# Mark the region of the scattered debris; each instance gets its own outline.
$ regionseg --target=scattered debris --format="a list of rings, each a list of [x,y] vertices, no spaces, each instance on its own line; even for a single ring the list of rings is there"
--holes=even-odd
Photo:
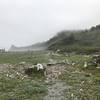
[[[45,67],[41,64],[39,63],[35,66],[37,67],[37,71],[45,69],[43,68]]]
[[[86,62],[84,62],[84,67],[85,69],[88,65],[88,63]]]
[[[91,58],[98,64],[100,64],[100,55],[95,55]]]
[[[100,69],[100,67],[97,67],[95,68]]]
[[[22,65],[27,63],[24,61],[22,62],[18,63],[21,64],[22,64]]]
[[[73,92],[71,95],[72,99],[74,96]]]

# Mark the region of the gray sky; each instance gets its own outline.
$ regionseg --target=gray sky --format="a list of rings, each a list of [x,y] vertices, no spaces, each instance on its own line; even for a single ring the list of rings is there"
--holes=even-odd
[[[17,46],[23,46],[33,44],[40,41],[47,40],[51,37],[56,34],[56,32],[63,30],[76,29],[82,29],[92,27],[90,26],[100,24],[100,0],[0,0],[0,48],[9,48],[11,44],[13,44]]]

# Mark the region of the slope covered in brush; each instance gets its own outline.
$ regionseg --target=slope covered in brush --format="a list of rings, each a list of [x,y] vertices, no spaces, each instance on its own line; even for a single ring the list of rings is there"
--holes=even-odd
[[[60,49],[62,51],[99,51],[100,49],[100,25],[99,25],[95,27],[92,27],[92,28],[88,30],[76,31],[64,31],[59,33],[55,36],[52,38],[47,42],[49,46],[48,47],[49,50],[55,50]]]

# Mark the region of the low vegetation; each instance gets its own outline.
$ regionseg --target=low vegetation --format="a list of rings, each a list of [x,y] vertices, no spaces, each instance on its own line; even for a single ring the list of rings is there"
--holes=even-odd
[[[20,64],[19,63],[24,61],[26,63],[30,64],[45,63],[49,63],[51,59],[54,63],[55,62],[59,63],[67,61],[70,63],[68,64],[66,64],[66,71],[58,78],[67,84],[65,85],[70,87],[64,91],[65,99],[66,100],[99,100],[100,98],[100,69],[98,69],[95,67],[91,68],[93,69],[88,69],[88,67],[84,68],[84,62],[90,62],[92,59],[92,55],[86,55],[70,53],[56,53],[49,51],[39,51],[37,52],[31,52],[9,53],[1,53],[0,56],[0,64],[6,64],[17,65],[16,67]],[[47,94],[48,92],[47,87],[48,89],[48,84],[50,85],[50,81],[47,85],[47,83],[45,83],[45,77],[40,74],[34,73],[30,76],[20,73],[20,75],[17,75],[15,72],[18,70],[14,70],[17,68],[13,69],[3,73],[0,72],[0,99],[3,100],[44,100],[44,98]],[[99,67],[100,67],[99,63],[98,66]]]
[[[95,26],[97,27],[92,27],[92,28],[88,30],[74,31],[63,31],[59,33],[48,41],[47,42],[48,46],[49,44],[48,49],[50,50],[57,51],[55,50],[60,49],[61,52],[72,52],[90,54],[96,52],[100,52],[100,43],[99,45],[100,41],[100,25]]]
[[[38,80],[36,82],[34,79],[30,78],[32,79],[27,78],[29,77],[25,78],[16,76],[18,77],[14,77],[15,74],[13,73],[8,73],[10,74],[6,73],[2,73],[4,74],[0,74],[0,99],[3,100],[28,100],[26,99],[30,100],[34,100],[32,99],[37,100],[42,100],[43,98],[43,96],[45,96],[47,91],[46,87],[43,82]]]
[[[0,64],[9,63],[13,64],[17,64],[21,62],[25,62],[35,64],[45,62],[49,61],[48,60],[48,56],[46,54],[48,53],[45,51],[39,51],[41,52],[37,51],[35,52],[14,52],[0,53]]]
[[[65,81],[66,81],[66,84],[71,86],[71,88],[65,92],[65,95],[67,99],[65,100],[72,100],[76,98],[78,100],[99,100],[100,98],[100,84],[99,86],[100,82],[100,69],[96,69],[96,67],[92,66],[88,66],[92,68],[91,69],[87,67],[88,68],[84,68],[84,62],[89,62],[93,59],[92,58],[91,56],[78,55],[74,55],[69,57],[68,56],[69,61],[72,61],[77,63],[74,66],[66,67],[66,71],[67,69],[66,73],[63,74],[60,78]],[[100,66],[99,63],[98,66]]]

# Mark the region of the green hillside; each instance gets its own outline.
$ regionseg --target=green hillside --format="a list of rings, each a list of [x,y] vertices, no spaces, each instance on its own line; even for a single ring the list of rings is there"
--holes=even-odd
[[[74,31],[64,31],[59,33],[48,41],[47,43],[48,45],[48,49],[51,50],[55,50],[60,49],[62,51],[73,52],[71,51],[82,52],[88,52],[86,53],[91,52],[89,53],[94,52],[98,52],[100,49],[100,25],[96,25],[98,26],[92,27],[92,28],[88,30]]]
[[[87,30],[83,30],[71,31],[63,31],[58,33],[58,34],[47,41],[45,42],[35,44],[28,46],[22,47],[10,46],[12,47],[8,50],[11,51],[33,51],[42,50],[46,50],[46,49],[55,51],[59,49],[60,49],[61,52],[71,52],[86,53],[90,53],[99,52],[100,50],[100,25],[98,25],[96,26],[91,28]]]

